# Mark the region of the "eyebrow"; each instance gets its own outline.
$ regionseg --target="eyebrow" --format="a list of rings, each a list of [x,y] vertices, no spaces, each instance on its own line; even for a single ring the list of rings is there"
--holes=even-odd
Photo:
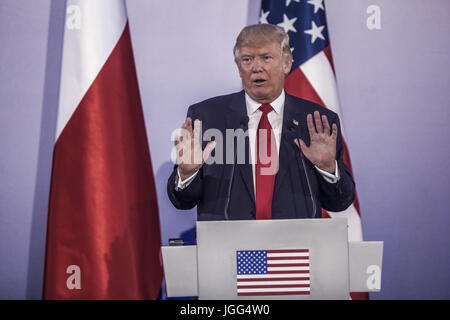
[[[259,54],[256,56],[263,56],[272,55],[272,53],[268,52],[264,52],[266,53]],[[256,55],[248,54],[242,54],[241,57],[253,57]]]

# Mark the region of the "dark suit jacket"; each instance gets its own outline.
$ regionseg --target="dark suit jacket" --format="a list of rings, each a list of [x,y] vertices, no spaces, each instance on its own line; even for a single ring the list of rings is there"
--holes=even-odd
[[[279,168],[275,179],[274,194],[272,204],[272,219],[311,218],[321,216],[320,208],[335,212],[345,210],[354,200],[354,182],[348,169],[342,161],[343,147],[339,119],[336,113],[311,102],[286,94],[283,118],[283,123],[286,124],[294,119],[300,123],[296,133],[283,125],[279,155]],[[190,209],[197,205],[198,220],[224,220],[226,216],[224,211],[233,164],[204,164],[195,178],[186,188],[178,191],[175,190],[175,177],[177,173],[177,165],[169,178],[167,186],[168,196],[175,207],[179,209]],[[307,114],[312,114],[316,110],[327,116],[330,124],[334,123],[338,124],[337,151],[337,160],[340,176],[340,180],[335,184],[328,183],[308,160],[304,157],[316,208],[315,215],[312,211],[312,202],[298,149],[293,141],[296,134],[309,146],[310,139],[306,123]],[[212,98],[189,107],[187,115],[193,119],[201,119],[203,132],[210,128],[215,128],[221,131],[224,138],[226,135],[225,130],[239,128],[243,118],[247,115],[244,91]],[[228,209],[228,217],[233,220],[248,219],[255,219],[255,200],[252,167],[247,160],[245,164],[237,164],[235,168]],[[223,155],[226,160],[225,139],[224,139]],[[249,149],[247,137],[246,142],[246,153]],[[204,141],[204,148],[208,141]]]

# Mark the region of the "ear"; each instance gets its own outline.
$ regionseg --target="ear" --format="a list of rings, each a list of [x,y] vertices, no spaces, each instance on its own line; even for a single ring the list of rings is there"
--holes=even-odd
[[[286,77],[288,75],[291,70],[292,64],[292,58],[289,56],[283,56],[283,71]]]
[[[236,55],[238,55],[239,54],[237,49],[234,49],[233,54],[235,63],[239,73],[240,78],[242,79],[242,70],[238,59]]]
[[[237,66],[240,78],[242,79],[243,76],[242,75],[243,72],[240,66],[239,62],[236,62],[236,66]]]

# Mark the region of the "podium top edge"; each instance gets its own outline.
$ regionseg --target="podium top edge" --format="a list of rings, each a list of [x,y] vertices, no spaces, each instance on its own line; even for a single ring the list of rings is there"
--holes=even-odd
[[[328,219],[320,219],[314,218],[316,219],[281,219],[259,220],[223,220],[201,221],[196,221],[196,225],[207,224],[213,224],[236,223],[240,224],[244,223],[253,223],[257,224],[270,223],[291,223],[295,222],[302,223],[302,222],[307,223],[334,223],[338,224],[343,223],[347,223],[347,217],[335,217]]]
[[[349,244],[355,243],[356,244],[360,243],[369,244],[380,245],[384,245],[384,241],[368,241],[362,240],[364,241],[349,241]]]

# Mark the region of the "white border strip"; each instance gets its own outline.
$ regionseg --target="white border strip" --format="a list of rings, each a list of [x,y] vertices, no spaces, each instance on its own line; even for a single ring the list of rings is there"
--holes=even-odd
[[[56,141],[84,96],[105,63],[122,34],[127,21],[126,7],[123,0],[67,0],[63,50],[58,115]]]

